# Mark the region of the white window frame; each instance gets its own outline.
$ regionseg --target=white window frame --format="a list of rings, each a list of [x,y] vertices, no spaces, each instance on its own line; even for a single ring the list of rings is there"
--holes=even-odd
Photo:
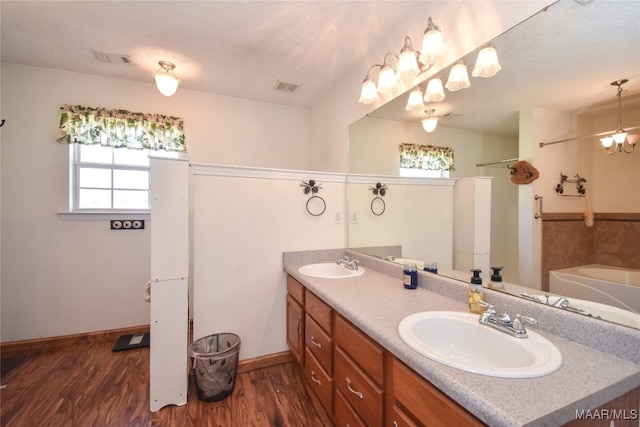
[[[89,219],[121,219],[125,214],[127,219],[149,219],[151,199],[150,186],[147,190],[149,209],[119,209],[113,208],[91,209],[78,207],[79,197],[79,172],[81,167],[88,167],[110,170],[112,175],[112,185],[110,189],[113,193],[114,189],[113,184],[113,170],[124,170],[145,171],[150,174],[150,166],[140,166],[112,164],[81,162],[79,158],[81,144],[69,144],[69,211],[64,213],[58,213],[59,217],[64,220]],[[113,206],[113,195],[110,201]]]
[[[406,177],[429,178],[449,178],[449,171],[443,170],[431,170],[412,168],[404,168],[400,167],[399,172],[401,177]]]

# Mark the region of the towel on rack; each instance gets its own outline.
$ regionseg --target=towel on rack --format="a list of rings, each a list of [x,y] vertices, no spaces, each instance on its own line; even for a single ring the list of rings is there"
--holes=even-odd
[[[516,184],[528,184],[536,180],[539,176],[539,171],[532,165],[526,161],[517,161],[510,167],[511,171],[511,181]]]

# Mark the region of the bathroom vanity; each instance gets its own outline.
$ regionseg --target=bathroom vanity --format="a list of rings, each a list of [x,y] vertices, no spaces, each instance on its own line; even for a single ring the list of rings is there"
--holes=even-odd
[[[494,304],[510,303],[514,310],[536,317],[540,328],[533,329],[553,343],[562,353],[562,366],[551,374],[534,378],[499,378],[467,372],[438,363],[414,351],[402,341],[397,330],[399,322],[409,314],[433,310],[466,311],[466,287],[463,283],[427,273],[420,273],[418,289],[406,291],[402,284],[402,267],[388,262],[348,251],[311,251],[284,253],[284,268],[287,273],[287,340],[293,355],[322,404],[338,426],[409,426],[430,425],[509,426],[550,425],[590,425],[579,417],[592,417],[596,408],[613,410],[606,413],[607,420],[616,414],[615,426],[638,425],[638,409],[640,398],[640,364],[635,353],[640,346],[640,331],[574,316],[566,318],[568,314],[498,293],[489,295],[487,300]],[[346,254],[358,258],[365,273],[359,276],[337,279],[315,278],[298,273],[299,267],[311,263],[336,261]],[[601,425],[604,410],[596,414]]]

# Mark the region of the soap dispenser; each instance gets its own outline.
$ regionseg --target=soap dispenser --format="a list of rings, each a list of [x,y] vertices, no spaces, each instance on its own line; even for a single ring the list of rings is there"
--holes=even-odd
[[[484,313],[485,309],[484,307],[478,304],[478,301],[484,301],[484,292],[482,284],[482,278],[480,277],[481,269],[472,269],[473,277],[471,277],[468,296],[469,310],[471,313],[480,314]]]
[[[491,267],[493,271],[490,282],[487,285],[488,288],[492,289],[501,290],[505,290],[504,285],[502,282],[501,269],[502,271],[503,267]]]

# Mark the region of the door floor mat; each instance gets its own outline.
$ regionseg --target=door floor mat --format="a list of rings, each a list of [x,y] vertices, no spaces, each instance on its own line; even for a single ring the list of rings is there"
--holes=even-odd
[[[140,333],[138,334],[133,334],[120,336],[112,349],[113,352],[115,352],[145,347],[149,347],[150,343],[150,333]]]

